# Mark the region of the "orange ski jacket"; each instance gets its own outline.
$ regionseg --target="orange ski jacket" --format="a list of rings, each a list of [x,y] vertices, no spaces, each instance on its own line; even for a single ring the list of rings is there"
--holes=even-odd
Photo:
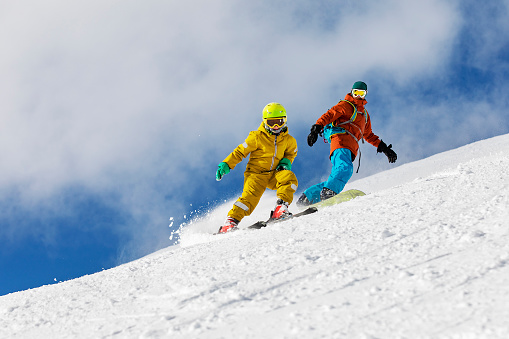
[[[350,150],[355,158],[358,152],[359,147],[358,142],[364,139],[377,148],[381,141],[372,131],[371,123],[369,115],[363,106],[368,102],[363,99],[355,99],[349,92],[345,97],[345,101],[341,101],[326,112],[315,123],[319,125],[324,126],[331,124],[340,127],[345,131],[339,133],[333,134],[330,141],[330,157],[337,148],[346,148]],[[341,124],[350,121],[355,112],[353,105],[357,107],[357,114],[354,120],[345,124]]]

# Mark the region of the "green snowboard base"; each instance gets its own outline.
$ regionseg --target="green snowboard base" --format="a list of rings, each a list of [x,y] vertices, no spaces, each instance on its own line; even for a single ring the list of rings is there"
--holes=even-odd
[[[363,196],[367,194],[359,190],[353,189],[349,189],[351,190],[344,191],[326,200],[310,205],[309,207],[315,207],[319,208],[323,207],[330,206],[351,200],[359,196]]]

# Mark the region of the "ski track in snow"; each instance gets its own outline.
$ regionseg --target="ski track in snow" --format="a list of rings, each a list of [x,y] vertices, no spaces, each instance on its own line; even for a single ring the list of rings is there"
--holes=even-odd
[[[145,257],[109,270],[53,285],[45,286],[0,297],[0,338],[337,338],[509,338],[509,134],[447,152],[351,183],[346,188],[359,188],[369,194],[342,204],[322,209],[317,213],[257,230],[243,230],[229,234],[213,236],[233,202],[228,202],[203,218],[188,225],[181,233],[181,245],[169,247]],[[264,219],[274,202],[274,197],[268,191],[251,220]],[[245,228],[251,223],[247,220],[240,224]]]

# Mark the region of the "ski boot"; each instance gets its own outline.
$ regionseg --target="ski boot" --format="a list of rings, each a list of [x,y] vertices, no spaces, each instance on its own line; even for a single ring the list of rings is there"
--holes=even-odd
[[[330,198],[331,198],[337,194],[335,192],[328,188],[324,187],[321,192],[320,195],[320,197],[321,201],[326,200]]]
[[[288,207],[288,203],[283,201],[282,199],[278,199],[277,202],[276,206],[273,211],[271,211],[270,219],[277,219],[275,220],[287,218],[293,214],[289,212]]]
[[[296,201],[297,206],[301,207],[305,207],[311,205],[311,203],[305,194],[303,193],[299,198],[297,202]]]
[[[236,230],[239,228],[237,228],[239,221],[231,217],[227,217],[224,225],[219,228],[218,233],[222,233],[231,232]]]

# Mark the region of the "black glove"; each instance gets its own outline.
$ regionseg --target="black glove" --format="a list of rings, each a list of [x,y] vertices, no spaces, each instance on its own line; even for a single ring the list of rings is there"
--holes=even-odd
[[[397,159],[397,155],[392,149],[392,145],[391,143],[388,147],[383,141],[381,141],[377,149],[377,153],[383,153],[387,156],[389,163],[395,163]]]
[[[308,135],[307,140],[309,146],[312,147],[315,142],[317,141],[318,135],[322,133],[323,127],[323,126],[317,124],[313,124],[315,125],[312,125],[310,134]]]

